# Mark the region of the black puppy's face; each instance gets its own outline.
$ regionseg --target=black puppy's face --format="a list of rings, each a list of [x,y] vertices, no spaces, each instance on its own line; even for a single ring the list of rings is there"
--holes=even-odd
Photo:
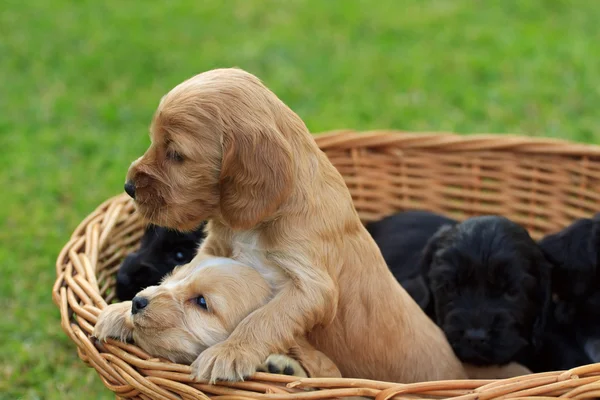
[[[537,336],[541,334],[550,298],[550,267],[539,248],[524,228],[503,217],[484,216],[472,218],[452,227],[448,226],[441,228],[429,242],[424,254],[423,272],[430,286],[434,303],[435,320],[445,333],[454,351],[461,360],[476,365],[504,364],[516,359],[521,351],[538,340]]]
[[[569,326],[575,331],[586,336],[595,336],[600,338],[600,214],[590,219],[579,219],[558,233],[546,236],[540,242],[540,246],[553,265],[552,286],[556,304],[555,315],[557,322]]]
[[[128,255],[124,260],[117,273],[116,294],[121,301],[130,300],[140,291],[149,286],[157,285],[165,275],[173,270],[176,266],[185,264],[191,261],[196,254],[198,248],[204,237],[204,223],[193,232],[180,232],[150,224],[146,229],[141,240],[141,245],[139,250]]]

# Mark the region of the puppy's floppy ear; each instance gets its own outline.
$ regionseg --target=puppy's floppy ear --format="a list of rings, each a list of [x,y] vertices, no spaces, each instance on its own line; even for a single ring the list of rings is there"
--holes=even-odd
[[[132,339],[133,331],[133,326],[130,319],[131,301],[127,301],[119,303],[113,304],[108,306],[100,313],[92,335],[102,341],[106,340],[108,338],[113,338],[121,341],[126,342]]]
[[[222,218],[234,229],[250,229],[275,212],[290,193],[292,187],[293,177],[291,146],[275,126],[265,124],[258,127],[250,127],[248,132],[227,132],[223,138],[223,155],[220,179],[220,203]]]
[[[545,257],[544,253],[540,251],[540,255],[538,265],[538,287],[537,292],[539,308],[537,316],[533,326],[532,335],[532,345],[536,348],[542,346],[542,337],[546,329],[546,323],[552,308],[552,272],[553,266],[551,262]]]
[[[430,238],[422,252],[420,268],[421,275],[423,279],[423,283],[427,290],[428,297],[422,308],[431,319],[436,320],[436,316],[438,313],[437,307],[433,299],[436,294],[432,293],[429,275],[432,263],[436,253],[442,248],[446,246],[456,231],[456,225],[451,225],[447,224],[440,227],[432,237]]]
[[[428,241],[422,252],[421,261],[421,273],[427,285],[429,284],[429,272],[436,252],[446,244],[456,229],[456,226],[447,224],[440,227],[432,237]]]
[[[538,243],[538,244],[546,259],[554,265],[562,265],[562,259],[567,256],[568,252],[567,243],[563,236],[557,233],[555,233],[543,237]]]
[[[427,310],[430,302],[430,293],[429,288],[426,284],[422,276],[418,276],[411,279],[406,280],[401,283],[403,287],[415,301],[419,305],[422,310]]]

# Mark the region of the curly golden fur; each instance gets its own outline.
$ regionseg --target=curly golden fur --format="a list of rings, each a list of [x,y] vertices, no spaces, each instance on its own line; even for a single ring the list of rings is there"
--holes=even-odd
[[[440,330],[421,310],[390,273],[378,248],[361,223],[343,178],[316,144],[302,120],[256,77],[240,69],[217,69],[200,74],[178,85],[163,97],[154,116],[150,134],[152,143],[144,155],[131,165],[127,175],[127,184],[140,212],[147,220],[162,226],[191,230],[203,220],[209,220],[206,239],[198,253],[235,259],[257,269],[267,280],[276,294],[269,302],[243,319],[227,340],[204,351],[192,365],[195,377],[213,380],[236,380],[253,373],[257,365],[270,354],[283,351],[299,336],[307,334],[312,345],[332,358],[344,376],[406,382],[464,378],[465,373]]]

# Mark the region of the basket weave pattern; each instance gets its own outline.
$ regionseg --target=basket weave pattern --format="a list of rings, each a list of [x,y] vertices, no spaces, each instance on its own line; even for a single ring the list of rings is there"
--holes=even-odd
[[[499,214],[507,216],[527,228],[534,238],[561,229],[577,218],[588,217],[600,210],[600,147],[547,139],[486,135],[464,136],[437,133],[371,132],[336,131],[316,136],[316,141],[344,177],[363,222],[372,221],[401,210],[426,209],[460,219],[483,214]],[[543,373],[499,381],[469,380],[402,384],[352,379],[299,378],[258,372],[252,381],[212,385],[190,382],[190,367],[153,358],[135,346],[111,340],[101,344],[91,339],[90,335],[101,309],[114,300],[114,276],[123,258],[138,246],[144,227],[134,209],[133,202],[124,194],[105,201],[77,227],[59,255],[56,264],[57,278],[53,290],[53,300],[60,309],[62,328],[76,345],[79,357],[96,370],[106,386],[120,398],[159,399],[184,399],[216,397],[223,399],[324,399],[345,396],[364,396],[382,400],[390,398],[425,398],[490,399],[521,398],[585,398],[600,397],[600,364],[584,366],[569,371]],[[320,388],[314,392],[304,388]]]

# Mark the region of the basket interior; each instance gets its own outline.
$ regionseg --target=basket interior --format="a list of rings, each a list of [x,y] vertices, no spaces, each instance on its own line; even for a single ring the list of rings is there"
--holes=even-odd
[[[478,215],[496,214],[505,216],[524,226],[535,239],[563,228],[578,218],[589,217],[599,211],[600,197],[600,158],[596,157],[546,153],[534,154],[489,149],[481,150],[460,150],[412,148],[404,144],[396,146],[354,146],[346,148],[326,148],[325,153],[343,176],[354,200],[355,206],[363,222],[373,221],[402,210],[419,209],[440,213],[459,220]]]

